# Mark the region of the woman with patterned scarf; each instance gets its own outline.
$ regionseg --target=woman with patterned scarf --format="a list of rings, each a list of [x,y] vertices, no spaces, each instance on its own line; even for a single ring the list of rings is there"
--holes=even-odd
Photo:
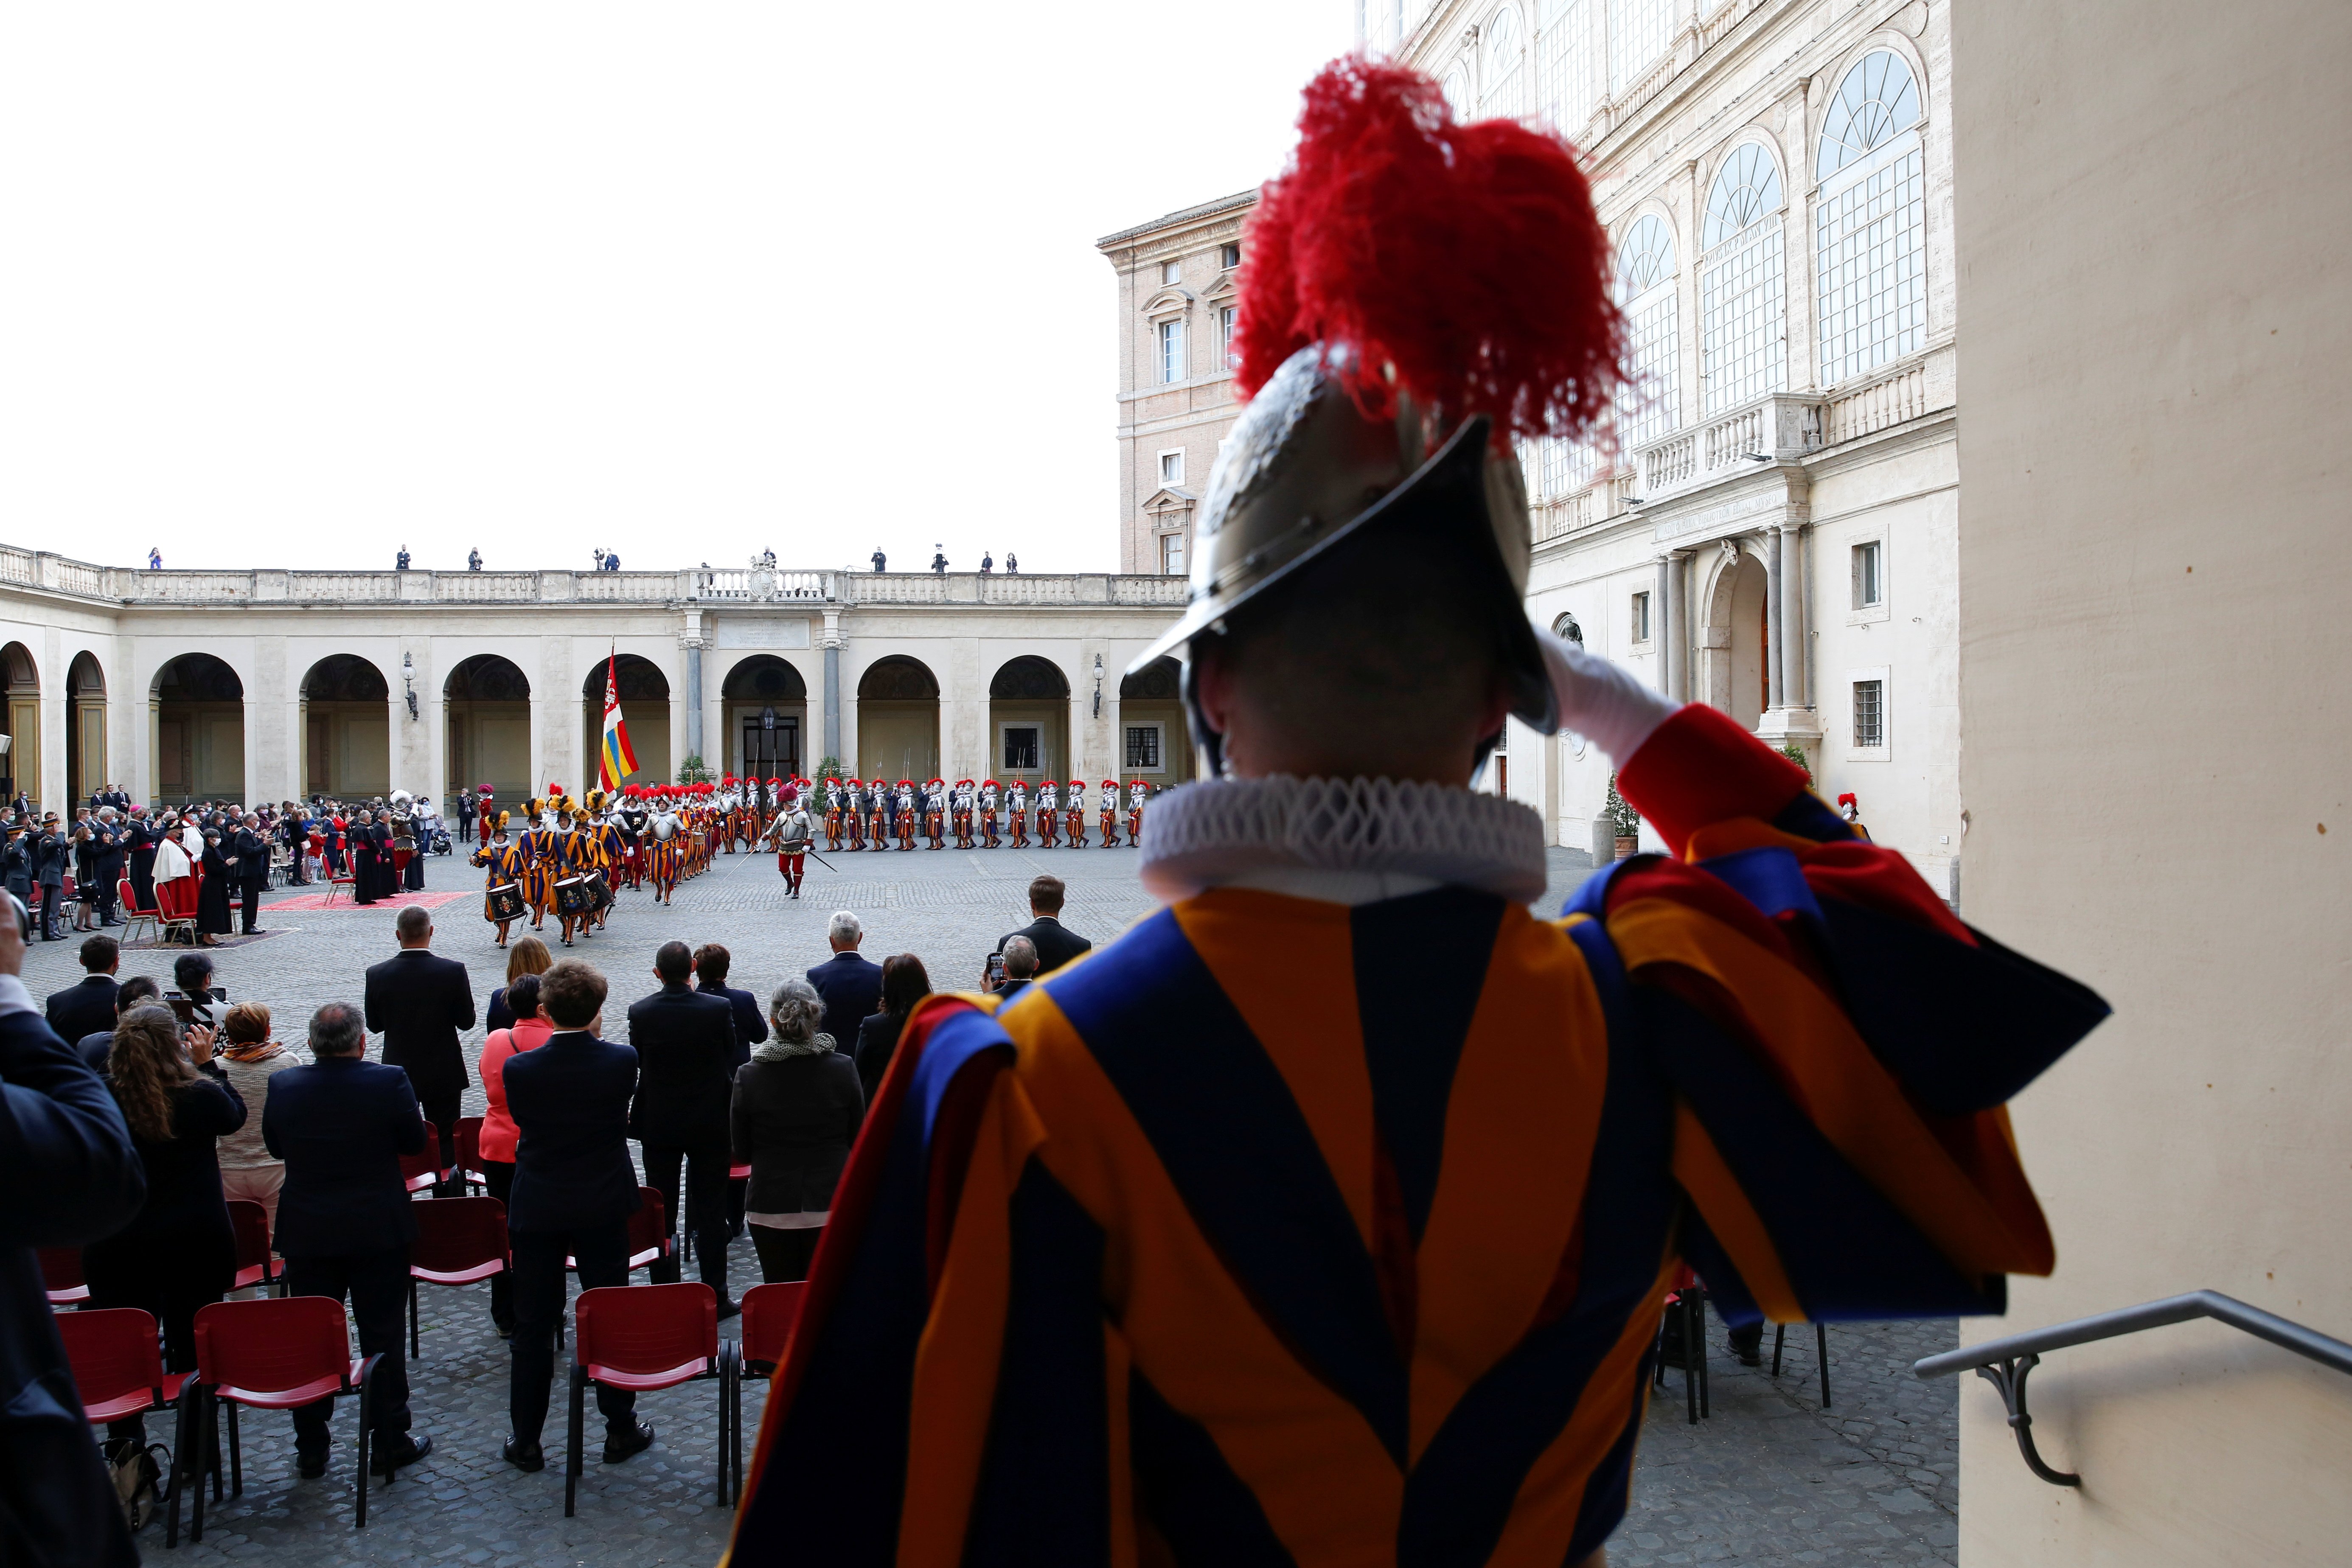
[[[257,1003],[243,1003],[229,1008],[222,1021],[219,1058],[229,1082],[248,1110],[243,1127],[221,1138],[216,1147],[224,1195],[228,1200],[245,1199],[261,1204],[273,1236],[278,1202],[284,1180],[284,1163],[270,1157],[262,1142],[262,1115],[272,1074],[300,1064],[271,1034],[271,1016],[268,1008]]]

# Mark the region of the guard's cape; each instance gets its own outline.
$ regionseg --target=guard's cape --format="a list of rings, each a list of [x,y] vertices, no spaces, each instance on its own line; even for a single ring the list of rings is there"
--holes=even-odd
[[[873,1565],[1563,1564],[1601,1545],[1623,1515],[1663,1296],[1685,1259],[1731,1321],[1880,1318],[2000,1311],[2007,1272],[2047,1273],[2053,1253],[2001,1105],[2106,1014],[2096,995],[1961,924],[1897,854],[1856,839],[1785,761],[1707,708],[1672,718],[1625,768],[1619,784],[1682,858],[1638,857],[1591,879],[1556,923],[1489,893],[1453,888],[1356,907],[1218,889],[1167,908],[995,1012],[993,998],[934,997],[911,1016],[844,1179],[789,1350],[773,1384],[730,1557],[736,1564]]]

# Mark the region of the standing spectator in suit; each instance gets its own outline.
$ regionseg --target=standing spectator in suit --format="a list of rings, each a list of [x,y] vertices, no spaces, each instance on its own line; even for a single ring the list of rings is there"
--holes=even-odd
[[[828,922],[828,942],[835,957],[806,971],[806,978],[824,1003],[822,1030],[837,1041],[856,1039],[859,1024],[877,1009],[881,992],[882,970],[856,952],[864,935],[862,924],[851,911],[835,911]]]
[[[463,1095],[470,1082],[460,1048],[459,1033],[474,1026],[476,1016],[468,973],[464,963],[437,957],[428,951],[434,931],[427,910],[417,905],[402,908],[395,919],[395,935],[401,950],[394,957],[367,969],[364,990],[364,1025],[383,1039],[383,1062],[405,1068],[425,1119],[435,1126],[438,1141],[437,1167],[444,1174],[436,1194],[455,1195],[456,1188],[446,1177],[457,1160],[456,1125]]]
[[[519,1019],[509,999],[513,985],[523,976],[542,974],[552,964],[551,955],[543,942],[537,937],[522,936],[509,945],[506,971],[506,984],[493,990],[488,1002],[484,1022],[486,1029],[492,1030],[511,1027]],[[520,1016],[527,1018],[530,1015],[526,1008]]]
[[[114,1003],[116,1015],[104,1029],[89,1032],[72,1043],[79,1057],[94,1072],[103,1075],[110,1050],[116,1022],[142,1002],[152,1005],[162,1005],[162,992],[158,982],[149,975],[134,975],[121,982],[115,992]]]
[[[87,892],[87,902],[95,908],[100,927],[125,924],[117,912],[118,884],[123,876],[129,846],[129,830],[113,806],[108,804],[97,812],[92,822],[92,879]]]
[[[152,910],[156,908],[154,893],[154,871],[157,854],[165,832],[156,823],[134,818],[129,829],[126,844],[129,851],[127,870],[137,909]]]
[[[57,813],[47,813],[37,834],[33,837],[31,850],[34,879],[41,893],[41,930],[44,942],[60,940],[58,922],[63,895],[63,883],[71,848],[59,827]]]
[[[469,844],[473,837],[472,828],[476,815],[474,793],[469,789],[459,789],[457,814],[458,823],[457,844]]]
[[[0,1220],[0,1562],[47,1563],[57,1568],[131,1568],[138,1561],[121,1507],[89,1433],[46,1295],[34,1249],[93,1244],[135,1219],[142,1205],[145,1177],[128,1127],[112,1095],[44,1025],[20,974],[26,949],[14,919],[0,920],[0,1117],[11,1132],[0,1144],[0,1183],[11,1195]]]
[[[932,992],[925,967],[915,954],[907,953],[889,956],[882,965],[881,1010],[862,1022],[856,1041],[854,1061],[865,1102],[871,1105],[913,1005]]]
[[[747,1217],[766,1283],[803,1279],[826,1223],[835,1191],[862,1121],[865,1105],[854,1065],[835,1049],[833,1037],[818,1029],[824,1007],[814,987],[804,981],[787,981],[775,991],[770,1010],[775,1037],[754,1049],[752,1061],[738,1072],[730,1120],[734,1157],[752,1167]]]
[[[513,979],[499,994],[520,1016],[509,1026],[491,1028],[477,1064],[487,1107],[478,1138],[478,1151],[489,1195],[510,1204],[519,1133],[506,1101],[503,1079],[504,1064],[514,1056],[542,1046],[554,1030],[539,1008],[540,973],[530,972]],[[513,1281],[509,1273],[491,1277],[490,1310],[495,1328],[501,1339],[510,1339],[514,1331]]]
[[[79,962],[86,973],[80,983],[47,996],[45,1012],[46,1021],[60,1039],[76,1044],[88,1034],[113,1028],[117,1010],[115,999],[121,947],[115,939],[100,934],[86,938],[79,949]]]
[[[757,997],[749,991],[727,987],[726,981],[731,968],[731,953],[723,944],[707,943],[694,951],[698,991],[725,997],[733,1008],[735,1053],[729,1075],[731,1086],[733,1071],[749,1061],[751,1048],[768,1038],[768,1029]],[[743,1235],[748,1177],[737,1178],[730,1174],[728,1185],[729,1240]]]
[[[628,1220],[640,1200],[627,1146],[629,1112],[638,1077],[638,1052],[598,1037],[607,987],[603,975],[583,962],[566,959],[540,977],[539,1008],[554,1028],[545,1044],[504,1063],[503,1084],[508,1108],[520,1134],[508,1220],[516,1276],[510,1406],[512,1431],[502,1456],[519,1468],[534,1472],[545,1465],[541,1442],[554,1367],[553,1333],[565,1303],[565,1256],[576,1258],[582,1289],[627,1284]],[[603,1460],[616,1464],[652,1445],[655,1430],[635,1419],[635,1394],[600,1385],[596,1401],[608,1426]]]
[[[199,945],[218,946],[217,937],[230,933],[234,928],[233,893],[238,874],[233,850],[218,828],[207,828],[203,832],[199,863],[201,873],[196,907],[196,925]]]
[[[307,813],[297,802],[288,801],[285,805],[278,826],[278,834],[289,851],[289,882],[294,885],[307,885],[310,879],[308,873],[309,840],[311,826]]]
[[[262,1205],[270,1235],[275,1236],[285,1164],[268,1152],[265,1138],[271,1082],[275,1075],[298,1066],[297,1058],[272,1037],[270,1010],[256,1002],[228,1007],[220,1026],[216,1055],[231,1085],[247,1109],[246,1125],[219,1141],[217,1151],[225,1197],[256,1202]]]
[[[412,1438],[404,1352],[409,1255],[416,1226],[398,1160],[425,1147],[425,1131],[415,1093],[400,1068],[365,1061],[366,1035],[359,1008],[331,1002],[315,1012],[308,1032],[312,1065],[292,1067],[268,1081],[268,1099],[260,1117],[266,1152],[283,1162],[284,1182],[278,1206],[275,1249],[285,1258],[288,1294],[348,1300],[362,1356],[381,1355],[372,1410],[374,1443],[370,1471],[383,1476],[428,1454],[433,1438]],[[294,1410],[299,1473],[317,1479],[327,1468],[331,1399]],[[229,1028],[236,1031],[238,1016],[250,1006],[231,1010]]]
[[[1003,939],[1003,950],[1006,980],[996,990],[1001,1002],[1008,1002],[1034,980],[1039,964],[1039,956],[1032,939],[1024,935],[1014,934]]]
[[[1065,903],[1066,887],[1061,879],[1049,875],[1040,875],[1030,883],[1029,899],[1033,922],[1001,940],[995,951],[1005,952],[1004,942],[1013,935],[1027,937],[1037,950],[1037,973],[1047,974],[1092,949],[1090,941],[1074,933],[1062,924],[1059,918]]]
[[[732,1005],[726,999],[689,989],[693,955],[684,942],[672,941],[657,949],[653,969],[662,989],[628,1007],[629,1038],[638,1053],[638,1082],[628,1130],[642,1144],[646,1182],[662,1193],[670,1235],[683,1232],[682,1214],[690,1210],[702,1281],[716,1292],[721,1320],[738,1312],[727,1291],[729,1110],[736,1053]],[[678,1267],[675,1255],[656,1264],[656,1282],[675,1281]],[[687,1205],[679,1206],[681,1165],[685,1172]]]
[[[171,1010],[142,1005],[121,1017],[108,1058],[108,1080],[131,1131],[146,1176],[145,1205],[125,1227],[84,1248],[83,1264],[93,1309],[135,1308],[153,1313],[163,1328],[167,1370],[190,1372],[196,1366],[193,1321],[200,1306],[222,1300],[236,1273],[236,1246],[217,1163],[215,1141],[243,1126],[247,1110],[213,1054],[213,1032],[200,1026],[183,1032]],[[136,1416],[110,1427],[110,1436],[143,1438],[143,1425]]]
[[[230,838],[236,867],[236,875],[242,894],[242,933],[257,935],[259,900],[268,885],[270,861],[269,837],[262,829],[257,816],[248,814]]]

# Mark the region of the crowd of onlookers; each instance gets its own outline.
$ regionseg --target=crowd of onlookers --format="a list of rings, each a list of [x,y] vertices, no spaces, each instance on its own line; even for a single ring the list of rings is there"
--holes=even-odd
[[[478,1077],[486,1105],[468,1164],[506,1212],[510,1263],[489,1282],[488,1315],[511,1349],[509,1463],[536,1471],[571,1262],[583,1289],[629,1282],[629,1226],[647,1186],[659,1193],[672,1240],[691,1237],[695,1266],[725,1320],[740,1310],[730,1289],[728,1245],[749,1233],[764,1282],[805,1279],[865,1113],[930,977],[911,952],[869,962],[856,915],[831,916],[828,959],[759,997],[735,986],[728,948],[669,942],[655,953],[651,990],[625,1005],[627,1044],[613,1043],[611,979],[527,936],[515,943],[480,1018],[488,1034],[469,1064],[460,1040],[478,1020],[467,966],[434,953],[431,916],[413,904],[396,916],[394,955],[367,969],[361,1000],[324,1002],[291,1037],[261,1004],[232,1000],[207,952],[182,952],[169,976],[121,975],[121,944],[100,931],[80,944],[84,978],[36,1005],[16,975],[25,952],[13,921],[0,939],[0,1076],[19,1121],[71,1104],[74,1137],[32,1142],[59,1167],[0,1170],[16,1190],[68,1174],[84,1189],[71,1214],[17,1226],[9,1246],[79,1246],[92,1309],[135,1307],[154,1315],[170,1371],[195,1368],[194,1315],[230,1292],[238,1263],[228,1200],[259,1204],[289,1292],[347,1300],[362,1354],[383,1357],[372,1407],[378,1474],[424,1457],[433,1438],[411,1432],[404,1349],[409,1251],[417,1226],[401,1162],[430,1151],[436,1197],[465,1192],[457,1128],[464,1093]],[[1064,886],[1046,876],[1031,884],[1033,922],[1000,941],[981,984],[1008,995],[1090,945],[1058,923]],[[655,1440],[626,1391],[600,1387],[607,1462],[623,1461]],[[298,1468],[307,1478],[327,1469],[329,1399],[294,1412]],[[18,1314],[0,1323],[0,1383],[14,1353],[63,1366],[54,1328],[42,1337]],[[110,1440],[136,1447],[146,1439],[136,1415],[110,1427]],[[680,1276],[674,1243],[651,1266],[656,1282]]]

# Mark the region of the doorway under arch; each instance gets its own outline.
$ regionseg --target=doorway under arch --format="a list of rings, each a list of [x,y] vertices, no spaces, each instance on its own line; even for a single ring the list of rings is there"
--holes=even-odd
[[[1026,655],[1009,659],[996,670],[990,682],[990,774],[1007,786],[1018,779],[1033,788],[1044,778],[1061,779],[1070,754],[1067,739],[1070,688],[1067,677],[1058,665],[1041,656]]]
[[[1163,656],[1140,670],[1123,678],[1120,684],[1121,779],[1141,779],[1158,789],[1190,781],[1194,775],[1194,761],[1181,695],[1181,669],[1175,659]]]
[[[303,745],[301,790],[306,796],[325,796],[345,801],[387,795],[391,789],[389,752],[392,731],[388,679],[373,662],[355,655],[339,653],[315,662],[305,674],[300,684]]]
[[[28,648],[19,641],[0,646],[0,681],[5,681],[5,698],[0,698],[0,731],[9,742],[5,756],[0,756],[0,785],[11,802],[19,792],[37,796],[41,790],[39,729],[39,685],[37,668]]]
[[[924,782],[940,772],[940,687],[934,673],[919,659],[893,654],[869,666],[861,677],[858,689],[858,766],[865,775]]]
[[[102,669],[93,654],[85,649],[75,656],[68,671],[67,753],[68,801],[86,805],[90,795],[115,782],[110,777],[106,742],[106,687]]]
[[[804,742],[807,732],[807,692],[805,679],[798,668],[782,657],[759,653],[739,660],[727,672],[721,684],[724,770],[746,778],[776,779],[812,773]]]
[[[645,784],[667,782],[672,778],[670,755],[670,687],[666,674],[656,662],[638,655],[620,655],[614,660],[611,674],[616,683],[631,749],[639,767],[621,782]],[[582,691],[585,730],[581,790],[602,788],[600,763],[608,669],[606,661],[596,661],[583,679]]]
[[[152,694],[153,718],[150,798],[171,805],[205,799],[246,803],[243,689],[241,679],[226,661],[206,653],[187,653],[168,661],[157,673]]]
[[[445,791],[451,809],[457,791],[488,784],[499,808],[518,809],[538,788],[532,780],[530,684],[520,668],[504,657],[484,654],[462,660],[445,681],[446,736]]]
[[[1742,549],[1717,573],[1708,601],[1706,626],[1707,636],[1706,700],[1752,731],[1760,725],[1768,701],[1769,575],[1762,561]]]

